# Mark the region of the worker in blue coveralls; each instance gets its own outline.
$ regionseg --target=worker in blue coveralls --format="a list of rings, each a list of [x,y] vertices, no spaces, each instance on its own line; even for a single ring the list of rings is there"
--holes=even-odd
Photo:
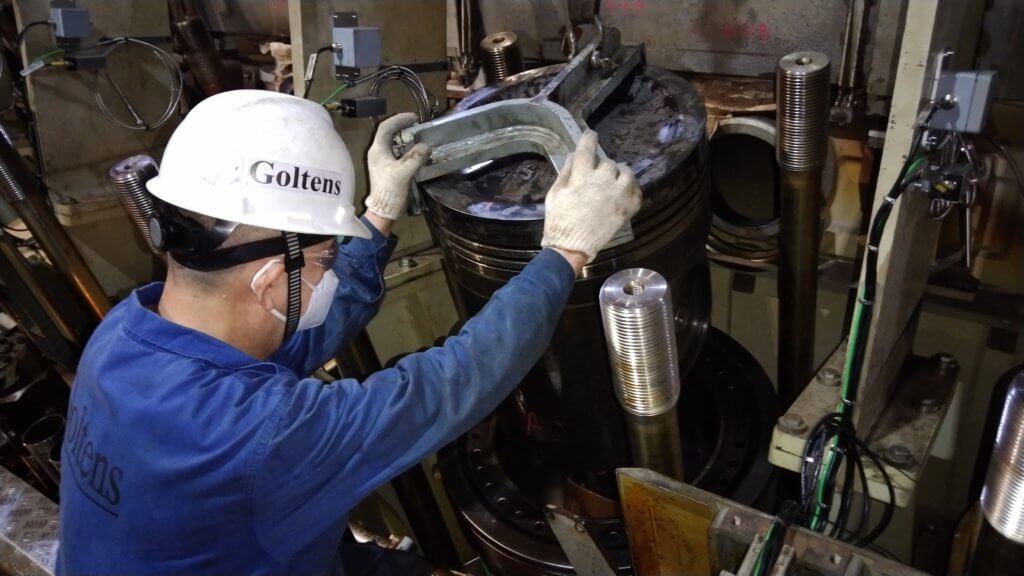
[[[384,292],[382,271],[394,247],[392,224],[404,211],[413,175],[431,154],[422,144],[396,159],[390,146],[396,133],[413,123],[413,114],[399,114],[381,123],[368,154],[369,192],[363,217],[355,217],[353,163],[326,110],[308,100],[264,91],[240,90],[212,96],[193,109],[172,135],[163,156],[160,174],[146,185],[162,207],[149,226],[153,241],[168,252],[166,282],[141,287],[114,308],[95,331],[84,352],[73,387],[62,457],[61,538],[57,571],[66,575],[421,574],[430,570],[417,556],[387,560],[347,551],[341,543],[349,510],[367,495],[484,419],[514,388],[544,351],[580,270],[640,208],[640,190],[630,169],[598,158],[596,134],[586,133],[547,195],[542,251],[479,312],[441,346],[411,355],[361,381],[345,379],[329,383],[307,377],[365,327],[377,310]]]

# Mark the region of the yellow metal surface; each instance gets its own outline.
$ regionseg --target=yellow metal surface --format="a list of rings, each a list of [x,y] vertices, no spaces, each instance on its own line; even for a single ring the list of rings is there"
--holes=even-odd
[[[707,505],[620,473],[618,476],[623,515],[625,521],[635,569],[637,576],[709,576],[711,572],[708,533],[716,513]]]

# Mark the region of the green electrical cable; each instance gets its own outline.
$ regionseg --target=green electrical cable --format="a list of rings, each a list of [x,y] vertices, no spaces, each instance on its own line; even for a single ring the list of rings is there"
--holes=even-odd
[[[917,171],[920,167],[926,160],[926,156],[920,156],[919,158],[910,164],[906,172],[902,175],[904,185],[906,184],[906,180],[909,175]]]
[[[34,64],[51,56],[52,56],[66,52],[64,49],[58,49],[45,53],[39,56],[32,61],[31,64]]]
[[[837,406],[837,412],[844,416],[848,416],[851,409],[849,390],[851,383],[854,362],[858,355],[857,351],[863,319],[869,308],[863,305],[863,296],[859,295],[855,306],[855,310],[848,339],[850,343],[844,365],[842,378],[840,402]],[[823,506],[825,488],[835,462],[836,437],[832,437],[828,445],[828,453],[818,478],[817,497],[811,520],[811,529],[816,530],[823,515]],[[910,175],[916,173],[926,161],[927,157],[923,155],[908,164],[907,168],[900,176],[900,186],[906,186]],[[887,220],[882,220],[880,223],[883,228]]]
[[[335,96],[347,88],[349,86],[346,84],[341,84],[332,92],[326,97],[320,101],[320,105],[325,105]]]
[[[752,569],[751,574],[755,576],[760,576],[761,572],[761,568],[768,550],[769,550],[769,545],[773,540],[775,533],[777,524],[773,523],[762,542],[762,545],[755,563]]]

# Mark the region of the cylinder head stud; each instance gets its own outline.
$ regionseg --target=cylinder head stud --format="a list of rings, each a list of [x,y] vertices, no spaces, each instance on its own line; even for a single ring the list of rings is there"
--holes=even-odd
[[[147,155],[136,155],[124,159],[112,166],[108,173],[108,177],[118,193],[120,200],[130,217],[145,239],[151,251],[158,252],[150,233],[149,221],[156,211],[156,206],[153,198],[146,188],[146,182],[158,174],[157,163]]]
[[[822,166],[825,158],[830,106],[830,64],[828,56],[819,52],[794,52],[780,59],[777,66],[776,81],[776,106],[778,111],[776,124],[776,153],[778,162],[783,169],[797,171],[811,170]]]
[[[487,36],[480,43],[481,58],[488,82],[490,84],[501,82],[507,78],[524,70],[524,61],[518,37],[514,32],[498,32]]]
[[[625,411],[638,416],[651,416],[661,414],[675,407],[680,387],[672,302],[668,284],[664,277],[651,270],[636,268],[621,271],[608,278],[602,287],[599,296],[606,338],[612,363],[613,378],[617,397]]]
[[[173,28],[177,35],[187,63],[195,78],[197,83],[205,95],[209,96],[229,89],[226,71],[216,45],[204,21],[196,16],[192,16],[174,23]]]
[[[1020,544],[1024,544],[1024,376],[1018,375],[1011,385],[1006,399],[981,498],[981,507],[989,524],[1005,537]]]

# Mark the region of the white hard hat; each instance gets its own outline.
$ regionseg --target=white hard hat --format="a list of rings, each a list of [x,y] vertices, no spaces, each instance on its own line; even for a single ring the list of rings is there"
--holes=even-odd
[[[147,182],[149,191],[163,201],[180,208],[219,219],[276,230],[304,234],[370,237],[370,232],[355,215],[353,164],[347,148],[335,129],[327,110],[314,102],[279,93],[259,90],[234,90],[211,96],[194,108],[175,130],[165,150],[158,175]]]

